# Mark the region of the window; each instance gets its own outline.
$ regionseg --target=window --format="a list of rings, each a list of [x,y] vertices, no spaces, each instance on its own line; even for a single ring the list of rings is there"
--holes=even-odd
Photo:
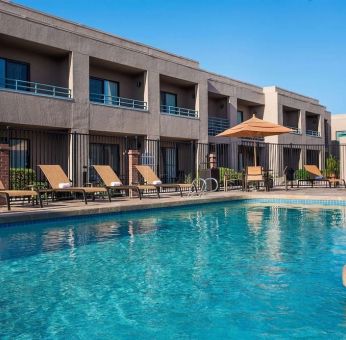
[[[29,140],[25,139],[17,138],[11,138],[9,142],[10,150],[10,168],[29,168],[30,161],[29,154]]]
[[[237,124],[239,124],[243,122],[243,112],[241,111],[237,111]]]
[[[5,87],[5,77],[6,79],[5,70],[6,67],[5,60],[0,58],[0,87]]]
[[[95,78],[90,78],[89,85],[90,97],[90,101],[104,103],[104,104],[119,105],[119,83],[114,81],[107,80]]]
[[[177,107],[177,95],[172,93],[164,92],[162,91],[160,94],[161,108],[161,112],[169,113],[170,111],[170,107]]]
[[[341,138],[346,137],[346,131],[337,131],[336,134],[336,139],[339,140]]]
[[[2,58],[0,58],[0,87],[3,87],[17,90],[28,91],[29,89],[27,82],[29,81],[29,64],[17,61],[10,60]]]

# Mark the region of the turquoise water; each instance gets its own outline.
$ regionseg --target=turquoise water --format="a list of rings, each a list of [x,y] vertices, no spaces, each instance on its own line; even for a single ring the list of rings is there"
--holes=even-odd
[[[17,339],[109,339],[141,338],[148,339],[207,339],[236,338],[240,339],[309,337],[314,338],[343,338],[346,333],[346,290],[341,283],[341,268],[346,262],[346,208],[335,209],[295,208],[259,204],[227,203],[92,218],[4,228],[0,228],[0,338]]]

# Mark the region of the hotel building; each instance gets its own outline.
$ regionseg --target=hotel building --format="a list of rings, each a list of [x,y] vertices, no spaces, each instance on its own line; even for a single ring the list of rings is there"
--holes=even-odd
[[[6,1],[0,1],[0,129],[15,131],[10,137],[11,167],[22,167],[35,168],[39,162],[59,163],[71,172],[71,154],[79,156],[73,161],[89,171],[90,165],[97,163],[109,164],[120,171],[125,145],[140,149],[142,161],[160,167],[160,174],[168,180],[187,175],[188,162],[193,167],[205,162],[207,152],[197,151],[199,145],[242,143],[241,141],[215,137],[216,134],[249,118],[253,115],[292,128],[292,133],[264,139],[267,143],[282,144],[282,150],[290,148],[291,153],[284,153],[296,168],[307,162],[323,163],[324,155],[317,146],[329,145],[331,136],[331,115],[318,100],[274,86],[262,87],[206,71],[196,61],[90,28]],[[229,166],[239,169],[243,166],[243,160],[239,156],[240,149],[219,148],[220,158],[227,158]],[[270,160],[284,165],[289,161],[269,153]],[[83,141],[83,151],[73,144],[71,140],[72,135]],[[40,147],[40,160],[36,154]]]

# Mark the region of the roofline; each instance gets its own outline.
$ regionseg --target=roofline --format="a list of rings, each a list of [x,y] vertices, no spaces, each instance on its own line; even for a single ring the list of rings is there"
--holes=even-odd
[[[300,94],[300,93],[289,90],[274,85],[272,86],[267,86],[263,87],[264,92],[266,90],[274,89],[273,90],[279,93],[279,91],[285,92],[292,95],[296,96],[301,97],[300,101],[301,100],[309,102],[312,104],[320,106],[326,108],[326,106],[320,103],[318,99],[313,97]]]
[[[157,48],[153,46],[149,45],[119,36],[115,34],[104,31],[90,26],[86,25],[70,20],[48,13],[19,4],[15,3],[10,0],[0,0],[2,2],[18,8],[19,8],[35,13],[57,20],[73,25],[75,25],[97,33],[103,34],[111,38],[114,38],[137,45],[142,47],[151,49],[156,51],[162,53],[169,55],[173,57],[185,60],[199,65],[199,61],[170,52]]]

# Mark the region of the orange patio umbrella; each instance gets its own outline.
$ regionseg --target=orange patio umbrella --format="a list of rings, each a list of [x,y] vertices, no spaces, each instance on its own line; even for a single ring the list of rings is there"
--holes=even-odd
[[[253,117],[248,120],[241,123],[231,128],[230,128],[219,134],[216,136],[225,137],[243,137],[254,138],[271,136],[278,135],[291,132],[292,130],[286,127],[257,118],[253,114]],[[257,165],[256,154],[256,145],[254,140],[254,162],[255,166]]]

